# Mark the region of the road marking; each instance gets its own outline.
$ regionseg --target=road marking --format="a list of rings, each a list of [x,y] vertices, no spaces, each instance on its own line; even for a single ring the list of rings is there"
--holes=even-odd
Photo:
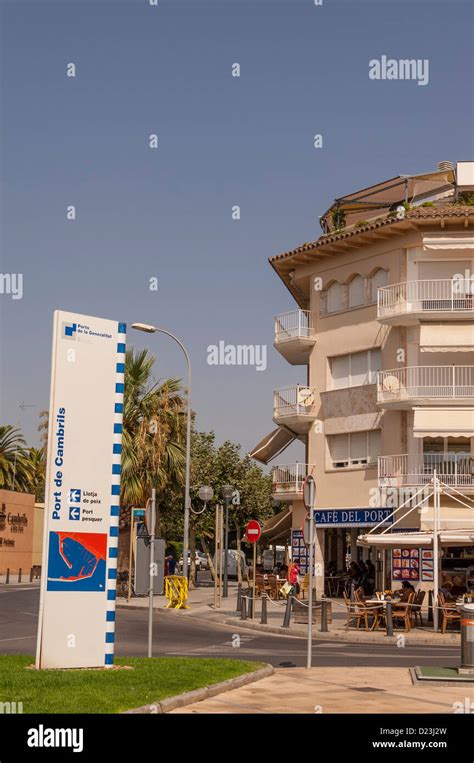
[[[34,617],[38,617],[38,614],[37,613],[23,612],[21,614],[29,615]]]
[[[0,642],[12,641],[17,640],[36,639],[36,634],[35,636],[31,636],[17,637],[12,638],[0,639]]]

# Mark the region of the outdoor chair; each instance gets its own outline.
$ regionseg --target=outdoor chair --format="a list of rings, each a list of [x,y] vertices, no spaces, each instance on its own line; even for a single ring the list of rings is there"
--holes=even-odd
[[[427,592],[423,590],[419,590],[416,595],[413,606],[413,610],[414,624],[416,625],[419,620],[420,627],[423,627],[422,608],[426,593]]]
[[[443,592],[439,592],[438,597],[438,603],[441,613],[441,630],[442,634],[446,634],[446,629],[449,622],[460,622],[461,618],[461,614],[456,610],[457,609],[446,602]]]
[[[260,596],[265,592],[265,588],[266,588],[264,575],[258,574],[256,576],[256,596]]]
[[[267,579],[266,590],[270,598],[277,600],[280,598],[279,584],[276,575],[268,575]]]
[[[309,575],[305,574],[303,579],[300,585],[300,588],[301,598],[304,599],[307,592],[309,588]]]
[[[415,597],[415,593],[411,592],[406,603],[404,606],[393,605],[392,610],[392,617],[393,621],[399,620],[404,621],[405,629],[408,633],[411,629],[412,625],[412,609]]]
[[[351,621],[354,620],[356,624],[356,628],[360,629],[360,623],[363,619],[365,626],[365,630],[369,631],[379,626],[380,608],[377,606],[366,604],[360,597],[360,593],[362,589],[358,589],[355,593],[356,598],[354,602],[351,602],[349,597],[345,591],[343,592],[344,600],[347,610],[346,630],[348,629]],[[369,625],[369,617],[374,617],[374,622],[371,629]]]

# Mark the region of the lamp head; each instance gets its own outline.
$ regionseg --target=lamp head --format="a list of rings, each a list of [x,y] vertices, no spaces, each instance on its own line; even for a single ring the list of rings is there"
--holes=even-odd
[[[146,333],[155,333],[157,329],[153,326],[147,324],[141,323],[134,323],[130,325],[133,329],[145,332]]]

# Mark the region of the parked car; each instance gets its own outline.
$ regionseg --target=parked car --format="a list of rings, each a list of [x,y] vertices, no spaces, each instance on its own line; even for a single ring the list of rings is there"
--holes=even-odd
[[[228,562],[227,573],[229,578],[238,578],[237,558],[238,560],[237,550],[233,549],[228,549]],[[240,551],[240,558],[242,580],[246,580],[248,578],[249,568],[246,557],[243,551]],[[224,551],[223,554],[223,565],[225,564],[224,559]],[[216,560],[214,556],[214,565],[216,565]]]
[[[208,569],[209,566],[207,556],[203,552],[197,551],[195,553],[195,565],[197,571]],[[180,557],[177,566],[180,572],[182,572],[183,566],[183,557]],[[191,557],[188,553],[188,569],[190,568],[191,562]]]

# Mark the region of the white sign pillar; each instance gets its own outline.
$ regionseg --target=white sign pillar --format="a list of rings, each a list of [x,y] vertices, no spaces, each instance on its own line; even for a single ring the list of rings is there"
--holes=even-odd
[[[98,667],[113,665],[115,629],[115,608],[118,547],[126,327],[124,323],[55,310],[54,319],[45,500],[42,569],[36,664],[37,668]]]

